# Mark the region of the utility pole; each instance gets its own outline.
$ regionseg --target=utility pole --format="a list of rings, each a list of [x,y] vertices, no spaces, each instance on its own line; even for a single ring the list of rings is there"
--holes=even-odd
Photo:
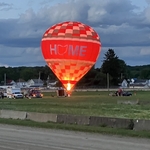
[[[6,72],[4,75],[4,85],[6,85]]]
[[[39,75],[38,84],[40,81],[41,71],[40,73],[39,71]]]
[[[123,73],[121,73],[121,81],[123,77]]]
[[[107,73],[107,88],[109,92],[109,73]]]

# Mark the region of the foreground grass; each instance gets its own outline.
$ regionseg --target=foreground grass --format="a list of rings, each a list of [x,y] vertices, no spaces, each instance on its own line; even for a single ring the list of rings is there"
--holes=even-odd
[[[105,127],[89,126],[73,125],[59,124],[50,122],[44,123],[36,122],[28,120],[21,120],[5,119],[0,118],[0,123],[3,124],[15,125],[31,127],[53,129],[59,129],[73,131],[87,132],[101,134],[118,135],[123,136],[127,136],[139,138],[150,138],[150,131],[138,131],[123,129],[118,129]]]

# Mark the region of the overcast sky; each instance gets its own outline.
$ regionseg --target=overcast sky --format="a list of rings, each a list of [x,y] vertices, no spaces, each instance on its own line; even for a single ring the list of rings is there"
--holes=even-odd
[[[43,58],[40,47],[41,39],[45,30],[54,24],[65,21],[78,21],[86,24],[94,28],[99,35],[101,40],[102,46],[101,53],[97,62],[96,63],[96,67],[100,68],[102,63],[103,58],[108,49],[114,49],[115,53],[120,59],[124,60],[126,64],[132,66],[141,65],[145,65],[150,64],[150,0],[10,0],[0,0],[0,66],[9,66],[13,67],[24,66],[45,66],[46,64]]]

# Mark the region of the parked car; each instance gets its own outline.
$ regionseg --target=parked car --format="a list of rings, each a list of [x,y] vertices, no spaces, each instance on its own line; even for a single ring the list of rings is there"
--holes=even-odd
[[[124,91],[122,94],[122,96],[132,96],[132,93],[128,91]]]
[[[16,92],[12,93],[14,99],[23,98],[23,94],[20,92]]]
[[[19,98],[23,98],[24,97],[22,93],[21,94],[21,89],[19,88],[14,88],[8,87],[7,89],[6,87],[7,97],[8,98],[15,98],[13,99]]]
[[[43,95],[40,90],[35,90],[33,89],[29,91],[29,97],[38,98],[42,98],[43,96]]]

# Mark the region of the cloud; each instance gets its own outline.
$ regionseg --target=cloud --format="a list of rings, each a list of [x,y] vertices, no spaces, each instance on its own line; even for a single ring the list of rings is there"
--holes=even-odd
[[[137,65],[141,65],[150,64],[149,57],[150,59],[150,50],[148,48],[144,49],[143,47],[134,47],[130,46],[132,47],[102,47],[100,57],[99,55],[99,60],[97,61],[96,66],[97,68],[101,67],[102,63],[104,59],[104,55],[108,50],[109,49],[113,49],[115,53],[119,58],[120,59],[124,60],[127,65],[135,66]]]
[[[0,2],[0,11],[7,11],[11,9],[12,9],[12,7],[13,5],[8,3],[2,2]]]
[[[145,22],[143,23],[148,23],[149,25],[150,21],[150,14],[149,16],[150,12],[150,4],[145,10],[144,12],[145,16]]]
[[[141,55],[149,55],[150,58],[150,47],[145,47],[147,48],[142,48],[140,52]]]
[[[150,6],[150,0],[146,0],[146,1]]]
[[[98,61],[100,65],[104,52],[110,48],[114,49],[121,58],[126,60],[128,64],[133,64],[137,61],[145,58],[145,63],[150,63],[145,55],[149,54],[147,47],[150,47],[150,19],[149,15],[150,11],[149,6],[148,6],[143,10],[137,13],[136,11],[138,7],[132,4],[130,0],[92,0],[68,0],[60,1],[57,4],[55,0],[51,2],[47,0],[43,4],[41,0],[39,1],[34,1],[30,2],[31,7],[29,7],[17,17],[14,19],[0,19],[0,51],[2,55],[0,55],[0,63],[14,66],[19,65],[44,65],[45,63],[41,53],[40,44],[42,36],[46,29],[53,25],[53,24],[69,20],[80,21],[93,27],[100,36],[102,44],[102,53]],[[4,3],[0,3],[0,9],[8,7],[10,8],[13,4]],[[33,6],[38,3],[42,5],[35,10]],[[147,0],[148,5],[150,1]],[[3,54],[3,50],[5,53]],[[3,59],[5,58],[9,60]]]

